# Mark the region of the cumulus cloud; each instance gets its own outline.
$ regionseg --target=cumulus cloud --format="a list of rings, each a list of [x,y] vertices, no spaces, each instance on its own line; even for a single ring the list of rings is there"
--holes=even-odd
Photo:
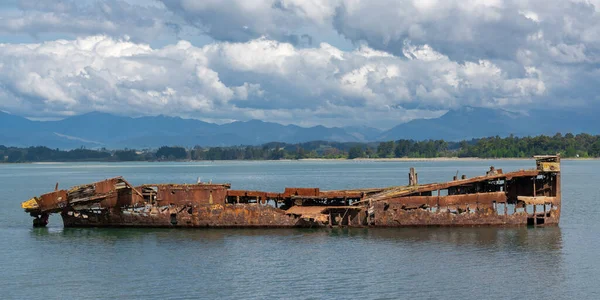
[[[335,11],[337,0],[326,1],[314,0],[208,0],[200,1],[178,0],[160,0],[167,8],[186,20],[188,24],[200,28],[209,35],[218,40],[227,41],[246,41],[263,36],[268,36],[274,39],[295,43],[310,44],[313,38],[305,32],[307,26],[328,26],[330,18]]]
[[[403,58],[363,46],[355,51],[343,51],[324,43],[315,48],[296,48],[292,44],[261,38],[242,43],[223,42],[197,47],[186,41],[156,49],[144,44],[103,36],[93,36],[74,40],[62,40],[33,44],[0,44],[0,81],[2,88],[0,103],[5,109],[25,113],[53,111],[65,115],[95,110],[117,113],[183,115],[209,119],[238,119],[263,118],[287,123],[305,116],[304,124],[324,121],[330,124],[348,125],[363,121],[365,113],[379,117],[373,126],[392,126],[400,120],[440,115],[438,111],[462,105],[511,105],[503,99],[518,99],[529,102],[545,92],[544,84],[533,69],[518,78],[509,77],[500,67],[487,60],[459,63],[427,46],[406,45]]]
[[[0,32],[26,34],[38,37],[43,34],[92,35],[101,34],[117,36],[127,35],[139,41],[150,41],[164,34],[176,34],[183,29],[181,20],[168,11],[158,2],[147,1],[148,6],[122,0],[20,0],[15,9],[0,11]]]
[[[478,96],[481,105],[511,106],[525,109],[534,102],[530,96],[538,96],[544,91],[545,106],[563,106],[567,103],[593,103],[597,98],[597,91],[588,86],[597,86],[597,81],[593,78],[600,53],[600,1],[596,0],[426,0],[346,0],[324,1],[262,0],[249,1],[228,0],[226,5],[220,5],[215,1],[204,1],[199,5],[189,5],[195,1],[177,0],[163,0],[165,6],[194,26],[200,26],[216,40],[248,41],[262,35],[284,42],[290,34],[299,34],[312,26],[323,28],[331,27],[341,35],[357,45],[366,44],[370,48],[404,57],[408,44],[427,46],[451,61],[464,65],[472,73],[490,64],[502,70],[502,76],[515,79],[494,87],[496,91],[505,90],[505,96],[461,89],[464,94],[451,93],[439,88],[423,86],[414,100],[424,107],[429,103],[428,98],[437,97],[457,104],[475,102]],[[395,90],[401,95],[407,90],[402,87],[408,82],[402,82]],[[431,64],[442,68],[444,60],[438,60]],[[372,98],[366,89],[363,96]],[[479,84],[471,80],[471,87]],[[525,81],[518,78],[530,78]]]
[[[589,105],[597,102],[598,70],[600,47],[600,0],[333,0],[329,1],[309,0],[167,0],[145,1],[126,0],[44,1],[22,0],[16,10],[0,11],[0,33],[68,33],[68,40],[47,39],[33,44],[5,44],[0,47],[0,108],[27,114],[69,115],[93,110],[137,114],[164,113],[216,121],[256,118],[286,123],[339,125],[362,124],[385,127],[415,118],[437,116],[446,110],[466,105],[523,110],[541,106]],[[184,31],[208,35],[212,41],[198,44],[188,35],[165,46],[157,46],[154,40]],[[353,43],[351,49],[340,48],[326,42],[331,31]]]
[[[531,48],[557,60],[580,61],[584,58],[582,44],[593,44],[595,50],[599,47],[600,21],[598,14],[600,2],[596,0],[530,0],[526,1],[514,0],[343,0],[321,1],[275,0],[233,0],[217,1],[161,0],[167,8],[190,24],[202,29],[217,40],[234,41],[247,41],[262,36],[283,41],[294,35],[300,35],[309,26],[327,27],[332,26],[342,35],[355,42],[367,42],[370,47],[400,54],[407,39],[417,44],[427,44],[455,60],[500,59],[514,60],[521,48]]]

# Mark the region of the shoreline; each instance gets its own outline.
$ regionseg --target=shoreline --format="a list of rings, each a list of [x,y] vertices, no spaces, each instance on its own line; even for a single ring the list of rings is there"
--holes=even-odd
[[[0,165],[31,164],[48,165],[68,163],[134,163],[132,162],[142,163],[189,162],[197,163],[198,162],[249,162],[278,162],[276,161],[285,162],[298,161],[315,162],[324,161],[322,162],[339,161],[374,162],[424,162],[467,161],[481,161],[504,160],[513,161],[526,160],[530,160],[534,158],[489,158],[467,157],[446,157],[424,158],[411,158],[405,157],[403,158],[357,158],[353,159],[339,158],[315,158],[293,159],[267,160],[183,160],[161,161],[72,161],[30,162],[19,162],[15,163],[1,162]],[[574,161],[589,161],[600,160],[600,156],[599,158],[561,158],[561,160]]]
[[[301,161],[338,161],[336,160],[345,161],[397,161],[402,162],[409,161],[475,161],[498,160],[530,160],[534,158],[528,158],[490,158],[468,157],[445,157],[423,158],[411,158],[405,157],[403,158],[366,158],[344,159],[345,158],[337,159],[315,158],[298,159]],[[561,158],[561,160],[577,161],[596,160],[600,160],[600,158]]]

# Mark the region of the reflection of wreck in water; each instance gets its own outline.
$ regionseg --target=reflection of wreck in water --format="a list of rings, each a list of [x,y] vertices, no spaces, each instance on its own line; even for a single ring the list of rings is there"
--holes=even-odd
[[[479,227],[463,227],[459,228],[441,227],[415,227],[404,230],[396,230],[392,228],[365,231],[364,235],[370,239],[392,242],[416,244],[427,244],[432,242],[439,244],[453,245],[459,247],[496,248],[494,249],[506,248],[513,252],[518,252],[522,251],[529,252],[537,250],[547,252],[550,250],[560,250],[562,247],[562,238],[560,226],[543,227],[536,230],[530,230],[524,227],[499,227],[481,226]],[[346,228],[338,229],[339,230],[351,230]]]
[[[334,226],[363,227],[438,226],[513,225],[555,225],[559,223],[561,202],[560,183],[560,156],[536,156],[536,168],[505,173],[500,169],[491,168],[484,176],[469,178],[463,176],[444,183],[418,184],[418,176],[411,167],[408,186],[347,190],[323,191],[318,188],[287,188],[281,193],[244,190],[231,190],[229,184],[198,183],[194,184],[147,184],[135,187],[120,177],[74,187],[69,190],[57,190],[31,199],[22,203],[22,207],[34,218],[34,226],[46,226],[49,214],[60,213],[65,227],[102,227],[119,226],[142,227],[311,227]]]
[[[370,230],[366,227],[358,228],[353,227],[313,228],[238,228],[227,230],[214,229],[194,230],[173,230],[166,228],[135,228],[131,227],[114,230],[107,228],[39,228],[29,231],[33,238],[37,238],[50,236],[59,237],[64,240],[78,240],[85,239],[97,244],[115,245],[119,240],[130,241],[136,240],[141,242],[149,238],[156,244],[175,245],[182,241],[193,241],[207,243],[213,246],[226,246],[228,238],[233,236],[243,238],[253,238],[284,239],[289,243],[295,243],[300,241],[319,243],[328,238],[349,238],[355,240],[382,242],[390,244],[441,244],[460,247],[489,248],[498,249],[506,248],[513,252],[528,252],[561,250],[562,246],[562,235],[560,226],[543,227],[536,230],[529,230],[525,227],[497,227],[488,226],[466,227],[431,227],[412,227],[401,230],[394,228],[381,228],[377,230]]]

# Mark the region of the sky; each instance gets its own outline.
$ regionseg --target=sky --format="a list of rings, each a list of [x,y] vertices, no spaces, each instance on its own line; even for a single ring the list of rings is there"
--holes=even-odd
[[[469,106],[525,112],[542,107],[555,110],[574,109],[595,109],[600,96],[600,0],[228,0],[0,0],[0,110],[35,119],[55,119],[96,111],[129,116],[168,115],[220,123],[252,119],[305,126],[367,126],[385,129],[414,119],[438,117],[449,110]]]

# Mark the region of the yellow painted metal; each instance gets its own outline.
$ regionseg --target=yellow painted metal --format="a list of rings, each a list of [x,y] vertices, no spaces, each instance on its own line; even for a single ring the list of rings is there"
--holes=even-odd
[[[538,162],[538,170],[545,172],[559,172],[560,170],[560,163],[558,162]]]
[[[29,200],[24,202],[23,201],[21,205],[23,209],[27,210],[31,210],[38,209],[39,207],[38,203],[36,198],[32,198]]]

